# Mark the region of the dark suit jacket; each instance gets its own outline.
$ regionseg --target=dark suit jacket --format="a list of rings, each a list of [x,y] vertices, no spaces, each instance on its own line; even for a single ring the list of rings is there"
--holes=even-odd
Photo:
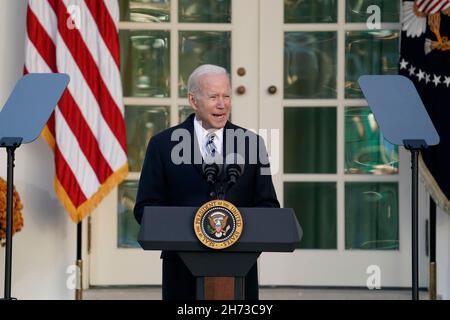
[[[137,220],[140,224],[144,206],[188,206],[199,207],[206,202],[212,200],[211,193],[212,189],[207,183],[202,172],[202,164],[194,161],[201,162],[202,159],[196,138],[193,121],[195,115],[191,114],[187,120],[154,136],[149,143],[141,174],[134,213]],[[245,159],[244,172],[236,184],[226,194],[225,199],[238,207],[280,207],[273,185],[271,175],[261,175],[261,169],[268,168],[267,153],[263,140],[257,135],[247,130],[227,122],[224,129],[223,148],[223,157],[230,153],[240,153]],[[189,146],[188,150],[181,151],[176,154],[184,157],[188,163],[174,164],[172,158],[173,149],[180,151],[180,140],[172,141],[172,134],[178,129],[177,133],[188,133],[188,141],[183,141]],[[239,149],[238,139],[234,138],[234,149],[229,148],[230,140],[227,141],[227,129],[237,130],[246,133],[245,148]],[[163,252],[162,259],[176,259],[173,253]],[[256,148],[249,145],[256,141]],[[254,152],[258,152],[261,157],[255,156]],[[163,273],[163,292],[165,286]],[[245,156],[241,154],[244,149]],[[185,154],[184,151],[191,154]]]

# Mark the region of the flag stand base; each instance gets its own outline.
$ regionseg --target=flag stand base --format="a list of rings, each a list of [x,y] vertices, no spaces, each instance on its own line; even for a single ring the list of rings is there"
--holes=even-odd
[[[77,260],[76,264],[77,266],[77,273],[78,271],[77,278],[77,284],[75,294],[75,300],[83,300],[83,283],[82,278],[83,280],[82,274],[83,276],[82,260]]]

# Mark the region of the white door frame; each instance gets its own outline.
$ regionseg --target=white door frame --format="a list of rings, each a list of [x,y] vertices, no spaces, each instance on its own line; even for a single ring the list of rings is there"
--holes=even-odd
[[[178,97],[178,30],[232,31],[231,47],[231,68],[230,72],[232,80],[233,102],[232,119],[236,124],[250,128],[258,128],[258,98],[259,94],[257,84],[259,77],[258,36],[258,0],[232,0],[232,24],[210,24],[180,23],[176,22],[178,14],[177,1],[171,0],[171,23],[142,23],[120,22],[120,29],[148,29],[171,30],[171,98],[136,98],[124,97],[125,105],[170,105],[171,121],[171,126],[178,124],[178,106],[188,105],[187,99]],[[125,248],[117,248],[117,204],[118,196],[116,187],[101,203],[92,214],[89,283],[93,285],[157,285],[161,284],[162,269],[159,251],[145,251],[141,249]],[[243,86],[247,89],[244,95],[238,95],[234,92],[238,86]],[[133,172],[128,175],[127,180],[139,180],[139,173]],[[246,68],[246,74],[242,77],[237,75],[237,70],[240,66]]]
[[[345,30],[365,30],[366,24],[345,24],[345,1],[338,1],[338,24],[283,24],[283,1],[273,0],[261,0],[260,15],[260,55],[261,59],[260,98],[260,127],[264,129],[279,129],[280,138],[278,171],[274,176],[274,182],[280,203],[283,201],[283,183],[287,181],[299,181],[306,182],[331,181],[337,183],[337,250],[298,249],[293,254],[277,253],[264,253],[260,261],[260,284],[265,285],[345,286],[365,287],[368,278],[373,272],[370,266],[380,267],[381,285],[385,287],[407,287],[411,285],[411,222],[409,154],[401,147],[399,151],[400,166],[398,175],[373,176],[363,175],[344,175],[344,106],[367,106],[365,99],[347,100],[344,96],[345,72]],[[399,182],[399,235],[400,247],[398,251],[366,250],[345,250],[345,185],[346,181],[388,182]],[[283,101],[283,53],[284,31],[336,31],[338,37],[337,52],[337,99],[327,99],[317,100],[311,99],[287,100]],[[294,107],[332,106],[337,108],[337,174],[283,174],[283,108]],[[422,254],[421,261],[420,285],[424,285],[427,281],[426,276],[426,258]],[[276,94],[271,95],[266,91],[270,85],[275,85],[278,89]],[[382,28],[399,29],[400,24],[382,24]],[[420,228],[420,237],[424,240],[424,228]],[[424,220],[422,216],[419,226],[424,226]],[[425,247],[421,245],[421,254]],[[424,207],[422,212],[427,212]]]

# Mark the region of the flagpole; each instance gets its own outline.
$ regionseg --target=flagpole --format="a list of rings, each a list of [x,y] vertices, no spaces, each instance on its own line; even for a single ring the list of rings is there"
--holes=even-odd
[[[431,196],[430,197],[429,226],[430,231],[429,232],[430,236],[429,240],[430,250],[429,275],[429,300],[436,300],[437,296],[437,289],[436,285],[437,281],[436,267],[436,204]]]
[[[83,285],[82,276],[83,272],[82,259],[82,221],[80,221],[77,225],[77,252],[76,256],[77,276],[76,283],[75,300],[82,300]]]

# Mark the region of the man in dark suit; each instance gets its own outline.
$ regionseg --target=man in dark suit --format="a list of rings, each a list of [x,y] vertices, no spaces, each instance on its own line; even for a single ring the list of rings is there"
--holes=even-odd
[[[212,144],[214,157],[225,162],[229,155],[238,154],[244,162],[243,172],[237,183],[225,194],[225,199],[238,207],[279,207],[270,172],[266,148],[263,141],[259,136],[228,121],[231,109],[231,91],[229,77],[225,69],[212,65],[201,65],[190,75],[188,82],[188,99],[195,113],[190,115],[187,120],[154,136],[149,143],[141,174],[134,213],[137,220],[140,224],[144,206],[188,206],[199,207],[217,196],[210,184],[206,181],[201,164],[210,156]],[[163,300],[195,299],[195,279],[175,252],[163,252]],[[245,278],[245,299],[258,300],[258,286],[257,267],[256,262]],[[225,179],[222,175],[219,179]]]

